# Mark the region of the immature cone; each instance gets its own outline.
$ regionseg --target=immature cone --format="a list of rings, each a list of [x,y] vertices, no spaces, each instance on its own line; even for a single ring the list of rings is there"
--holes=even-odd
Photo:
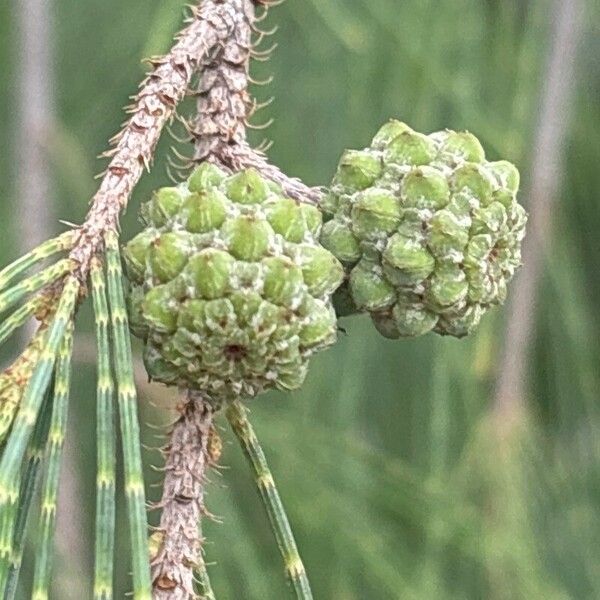
[[[423,136],[403,123],[393,120],[384,125],[375,137],[370,148],[361,151],[349,150],[343,154],[329,194],[323,200],[323,210],[330,219],[323,226],[321,243],[346,265],[348,280],[335,297],[338,314],[366,311],[370,313],[377,328],[385,337],[416,336],[432,331],[461,338],[473,331],[488,308],[505,300],[508,283],[521,263],[521,243],[525,232],[526,212],[516,199],[520,173],[507,161],[487,162],[481,144],[471,133],[446,130]]]
[[[330,297],[343,280],[344,270],[338,260],[318,243],[322,225],[321,213],[317,208],[285,197],[279,188],[251,169],[228,176],[211,164],[205,163],[192,174],[187,182],[176,187],[159,189],[141,211],[147,228],[129,242],[124,251],[127,273],[131,282],[130,317],[132,331],[145,341],[145,364],[151,379],[204,391],[218,403],[240,396],[253,396],[268,388],[295,389],[303,383],[309,356],[336,340],[336,319]]]

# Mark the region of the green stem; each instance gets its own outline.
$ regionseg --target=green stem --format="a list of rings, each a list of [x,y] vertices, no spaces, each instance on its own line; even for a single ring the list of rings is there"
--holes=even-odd
[[[226,413],[227,418],[244,451],[255,476],[255,481],[267,512],[283,560],[286,573],[299,600],[309,600],[313,598],[308,578],[293,535],[290,524],[264,453],[252,426],[247,417],[247,410],[238,400],[228,406]]]
[[[57,237],[47,241],[28,253],[18,259],[0,271],[0,290],[2,290],[16,277],[31,267],[48,258],[58,253],[72,248],[75,240],[75,234],[72,230]]]
[[[27,461],[21,482],[19,496],[19,504],[17,511],[14,531],[11,563],[9,569],[5,600],[12,600],[15,596],[20,570],[24,546],[25,535],[31,504],[37,488],[40,466],[44,457],[52,412],[52,386],[49,386],[27,451]]]
[[[37,547],[32,596],[32,600],[47,600],[49,596],[49,589],[51,581],[54,536],[56,524],[57,504],[59,482],[61,462],[67,425],[69,394],[71,379],[71,365],[73,340],[72,333],[73,327],[71,322],[65,333],[56,361],[53,407],[49,433],[47,456],[47,463],[41,499],[41,529]]]
[[[39,301],[39,297],[33,297],[8,317],[1,322],[0,327],[0,345],[4,343],[12,334],[15,330],[25,324],[29,318],[33,315],[37,307]]]
[[[26,449],[36,423],[45,392],[48,387],[60,345],[67,329],[72,321],[80,285],[74,276],[66,279],[57,309],[46,334],[44,347],[35,366],[22,398],[20,407],[0,460],[0,598],[5,592],[10,561],[15,515],[15,506],[19,493],[18,481],[20,469]]]
[[[92,294],[94,307],[96,330],[97,356],[97,453],[95,543],[94,600],[111,600],[113,596],[113,562],[115,538],[115,498],[116,476],[116,446],[115,431],[114,386],[110,364],[109,323],[110,319],[106,295],[106,285],[101,263],[98,259],[93,259],[91,269]]]
[[[127,500],[132,554],[133,588],[133,596],[135,600],[151,600],[151,583],[149,563],[148,530],[145,506],[145,495],[141,453],[140,432],[137,409],[137,398],[133,372],[133,365],[127,315],[122,282],[122,270],[117,235],[113,230],[105,233],[108,291],[113,339],[114,365],[116,377],[125,473],[125,491]]]
[[[34,292],[47,285],[56,281],[69,272],[72,269],[73,263],[70,259],[64,259],[40,272],[33,275],[11,287],[0,294],[0,314],[17,303],[25,296],[30,293]]]

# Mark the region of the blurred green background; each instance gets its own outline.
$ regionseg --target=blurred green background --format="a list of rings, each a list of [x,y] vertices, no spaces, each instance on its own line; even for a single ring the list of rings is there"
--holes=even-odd
[[[542,245],[532,249],[541,259],[536,295],[526,307],[534,316],[524,360],[525,384],[506,410],[496,392],[510,310],[496,308],[468,341],[434,337],[390,343],[379,336],[366,317],[346,321],[337,347],[314,359],[307,383],[299,394],[270,394],[252,402],[252,416],[285,500],[318,600],[600,598],[600,277],[600,5],[590,0],[577,29],[578,52],[565,112],[551,117],[564,126],[562,162],[549,166],[558,186],[554,197],[543,197],[550,219],[540,219]],[[539,136],[559,3],[547,0],[292,0],[273,10],[267,24],[279,24],[273,60],[254,69],[257,79],[274,74],[273,85],[255,90],[259,99],[277,98],[256,120],[273,118],[271,159],[288,172],[316,185],[327,184],[344,147],[365,147],[380,124],[393,115],[426,132],[446,127],[467,128],[480,137],[491,159],[506,158],[520,166],[524,185],[523,202],[528,205],[535,141]],[[53,233],[62,229],[58,219],[81,222],[102,164],[95,159],[123,119],[122,108],[143,74],[142,57],[166,51],[181,20],[182,0],[40,0],[50,7],[51,86],[54,109],[44,134],[52,186],[45,202],[49,213],[41,227]],[[207,558],[217,598],[258,600],[290,597],[266,519],[239,449],[224,431],[223,471],[213,476],[206,504],[221,522],[206,522]],[[63,475],[54,597],[66,600],[90,597],[94,503],[94,375],[90,307],[80,313],[75,380],[66,466]],[[33,244],[23,221],[43,216],[19,212],[18,172],[35,168],[18,160],[20,106],[30,101],[17,86],[23,55],[18,17],[20,0],[0,0],[0,263],[5,263]],[[140,201],[166,180],[166,156],[172,140],[164,136],[153,172],[140,183],[123,223],[125,239],[137,231],[136,212]],[[142,413],[146,423],[165,424],[172,394],[159,386],[143,386]],[[129,591],[126,521],[121,501],[119,514],[118,597]],[[160,477],[149,465],[161,465],[158,451],[146,451],[149,497],[158,498]],[[149,427],[144,434],[149,445],[160,444]],[[0,356],[4,363],[14,346]]]

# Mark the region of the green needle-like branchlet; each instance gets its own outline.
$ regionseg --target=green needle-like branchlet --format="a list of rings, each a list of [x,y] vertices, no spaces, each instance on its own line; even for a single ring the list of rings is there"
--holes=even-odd
[[[25,324],[25,322],[34,314],[39,302],[39,297],[33,297],[20,307],[13,313],[4,319],[0,324],[0,345],[4,343],[12,334],[15,330]]]
[[[45,475],[41,500],[40,534],[37,547],[32,596],[32,600],[47,600],[49,596],[49,589],[51,581],[53,546],[56,521],[58,489],[62,454],[67,424],[68,407],[71,373],[72,347],[73,343],[72,332],[73,327],[71,322],[64,336],[59,351],[56,363],[52,414],[48,439]]]
[[[58,253],[72,248],[75,240],[75,232],[69,231],[53,239],[47,241],[20,258],[0,271],[0,290],[2,290],[16,277],[31,267],[48,258]]]
[[[91,273],[92,291],[96,328],[97,360],[97,485],[95,535],[95,555],[94,600],[111,600],[113,596],[113,566],[115,527],[115,469],[116,455],[114,397],[114,386],[110,364],[109,329],[110,318],[106,296],[106,285],[101,263],[97,258],[92,261]]]
[[[145,506],[145,495],[141,453],[140,433],[137,410],[137,398],[133,372],[133,364],[127,314],[123,290],[121,262],[117,234],[111,231],[105,237],[107,264],[108,296],[109,300],[114,349],[113,356],[116,377],[125,473],[125,491],[127,500],[132,551],[133,593],[134,600],[151,600],[151,583],[149,563],[148,530]]]
[[[69,259],[64,259],[40,272],[33,275],[11,287],[0,294],[0,314],[17,303],[25,296],[30,293],[34,292],[47,285],[54,282],[69,272],[73,266],[73,262]]]
[[[261,446],[252,426],[247,417],[247,410],[238,400],[229,405],[226,412],[227,418],[242,447],[255,475],[255,480],[266,510],[281,554],[283,559],[286,573],[299,600],[308,600],[313,598],[307,575],[294,538],[289,521]]]
[[[0,460],[0,597],[4,594],[11,555],[16,503],[19,495],[19,473],[25,452],[39,414],[45,392],[48,387],[59,349],[66,331],[72,322],[75,307],[80,285],[76,277],[72,276],[66,279],[57,309],[46,334],[44,347],[24,392],[19,410]]]
[[[45,452],[52,412],[52,386],[49,386],[31,439],[27,450],[26,463],[21,482],[19,496],[19,504],[17,510],[13,539],[12,557],[8,575],[8,580],[4,600],[13,600],[16,590],[22,560],[24,541],[31,504],[37,488],[40,468]]]

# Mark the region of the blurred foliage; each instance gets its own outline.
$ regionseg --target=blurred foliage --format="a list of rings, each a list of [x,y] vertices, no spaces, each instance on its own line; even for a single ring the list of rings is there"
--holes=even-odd
[[[545,265],[530,364],[526,412],[516,428],[491,415],[491,398],[500,354],[504,311],[496,310],[471,339],[460,341],[433,338],[401,342],[384,341],[366,319],[349,320],[336,348],[315,359],[305,388],[297,394],[270,394],[252,403],[253,419],[272,463],[318,598],[330,600],[600,598],[600,320],[599,316],[600,146],[600,9],[592,0],[586,15],[562,193],[553,206],[554,229],[545,249]],[[285,170],[313,184],[327,184],[343,148],[365,146],[381,122],[394,115],[427,132],[444,127],[472,129],[482,140],[491,158],[505,157],[520,166],[526,189],[531,142],[537,120],[553,2],[549,0],[292,0],[272,11],[268,24],[279,24],[278,49],[269,63],[255,65],[254,77],[276,76],[272,86],[256,90],[260,100],[274,94],[277,100],[255,119],[276,118],[268,133],[276,142],[269,155]],[[78,222],[94,189],[93,174],[102,168],[95,158],[122,120],[121,110],[143,73],[141,57],[166,50],[181,18],[181,0],[55,0],[56,125],[47,138],[54,169],[54,214]],[[286,589],[265,516],[238,448],[228,443],[222,461],[227,467],[209,488],[208,506],[223,521],[206,523],[207,555],[217,596],[226,599],[286,598]],[[4,264],[18,253],[10,226],[15,205],[14,184],[15,74],[18,68],[17,35],[11,3],[1,1],[0,172],[0,256]],[[67,476],[78,479],[85,531],[92,531],[94,488],[93,400],[94,370],[84,363],[75,374],[76,401],[69,429],[77,444],[76,466]],[[90,597],[92,555],[72,556],[63,545],[55,586],[57,599]],[[164,138],[154,172],[145,177],[123,222],[126,237],[135,232],[137,203],[166,180],[165,157],[171,140]],[[165,411],[145,403],[142,410],[148,422],[165,423]],[[127,562],[121,554],[118,561],[120,596],[129,589]],[[79,332],[91,332],[89,309],[81,313]],[[120,505],[120,547],[126,548],[124,512]],[[147,452],[147,463],[161,463],[158,453]],[[161,479],[148,469],[151,482]]]

